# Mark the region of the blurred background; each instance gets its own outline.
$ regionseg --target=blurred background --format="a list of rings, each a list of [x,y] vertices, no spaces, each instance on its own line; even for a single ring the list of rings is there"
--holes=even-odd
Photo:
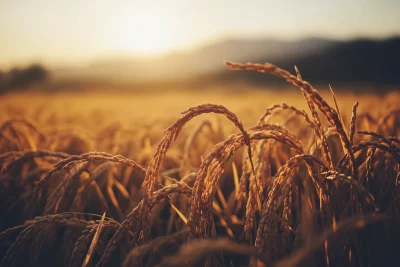
[[[229,1],[171,0],[135,1],[75,0],[66,1],[50,0],[0,0],[0,89],[2,93],[28,89],[56,91],[61,90],[144,90],[172,88],[198,89],[216,85],[229,89],[232,84],[266,88],[279,88],[284,83],[276,78],[257,73],[228,71],[224,65],[223,61],[273,63],[292,72],[294,64],[298,66],[304,78],[316,85],[322,84],[325,89],[329,83],[337,90],[348,90],[379,93],[400,88],[400,0],[323,1],[319,0],[292,1],[234,0]]]

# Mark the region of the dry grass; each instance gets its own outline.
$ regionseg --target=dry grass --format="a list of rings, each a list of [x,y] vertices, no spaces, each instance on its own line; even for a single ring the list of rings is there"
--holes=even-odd
[[[302,78],[298,68],[294,75],[273,65],[227,63],[229,68],[262,72],[275,75],[300,88],[304,101],[295,100],[295,105],[270,103],[254,127],[244,127],[255,121],[255,115],[274,92],[254,91],[250,94],[207,92],[192,96],[181,104],[177,102],[174,93],[157,100],[138,95],[134,106],[123,97],[117,101],[112,98],[96,96],[89,102],[65,94],[42,97],[41,101],[33,102],[30,94],[5,96],[0,115],[0,211],[0,250],[1,266],[185,266],[189,265],[226,266],[339,266],[375,266],[397,261],[397,242],[400,238],[400,184],[399,96],[394,94],[385,97],[357,96],[361,107],[353,96],[332,95],[334,106],[328,103],[329,94],[322,94]],[[233,111],[221,105],[201,104],[208,97],[234,107]],[[275,93],[275,99],[301,97],[300,93]],[[181,106],[192,104],[175,122],[171,118]],[[194,117],[214,112],[202,120]]]

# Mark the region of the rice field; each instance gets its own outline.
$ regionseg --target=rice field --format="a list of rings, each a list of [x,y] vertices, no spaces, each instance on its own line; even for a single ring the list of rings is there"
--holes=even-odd
[[[248,64],[226,63],[229,69],[244,71],[256,71],[280,77],[288,82],[288,90],[267,90],[263,88],[210,88],[195,91],[171,90],[152,92],[96,92],[95,88],[89,91],[48,93],[40,92],[11,93],[0,97],[0,266],[383,266],[396,266],[400,231],[400,117],[399,94],[395,92],[379,95],[367,94],[335,93],[328,85],[320,91],[304,80],[296,68],[294,74],[270,64]]]

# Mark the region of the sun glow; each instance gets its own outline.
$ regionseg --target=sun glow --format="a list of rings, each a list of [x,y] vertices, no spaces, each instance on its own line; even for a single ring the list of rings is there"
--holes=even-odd
[[[114,48],[118,50],[133,52],[137,54],[146,55],[150,55],[161,54],[170,50],[178,45],[176,34],[176,28],[177,26],[175,17],[164,8],[158,5],[146,4],[141,4],[130,7],[121,9],[113,16],[112,24],[114,35],[113,33],[112,41]]]

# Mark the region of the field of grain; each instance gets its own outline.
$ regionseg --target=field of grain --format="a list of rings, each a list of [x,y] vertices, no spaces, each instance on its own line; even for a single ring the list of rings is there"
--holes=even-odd
[[[272,65],[228,64],[229,68],[262,72],[284,78],[291,87],[283,91],[260,88],[210,88],[203,90],[169,90],[153,92],[98,92],[94,89],[86,92],[37,92],[11,93],[0,97],[0,252],[1,266],[386,266],[396,266],[398,246],[400,239],[400,146],[400,94],[394,92],[381,95],[341,93],[332,94],[328,87],[321,93],[304,81],[299,73],[293,75]]]

